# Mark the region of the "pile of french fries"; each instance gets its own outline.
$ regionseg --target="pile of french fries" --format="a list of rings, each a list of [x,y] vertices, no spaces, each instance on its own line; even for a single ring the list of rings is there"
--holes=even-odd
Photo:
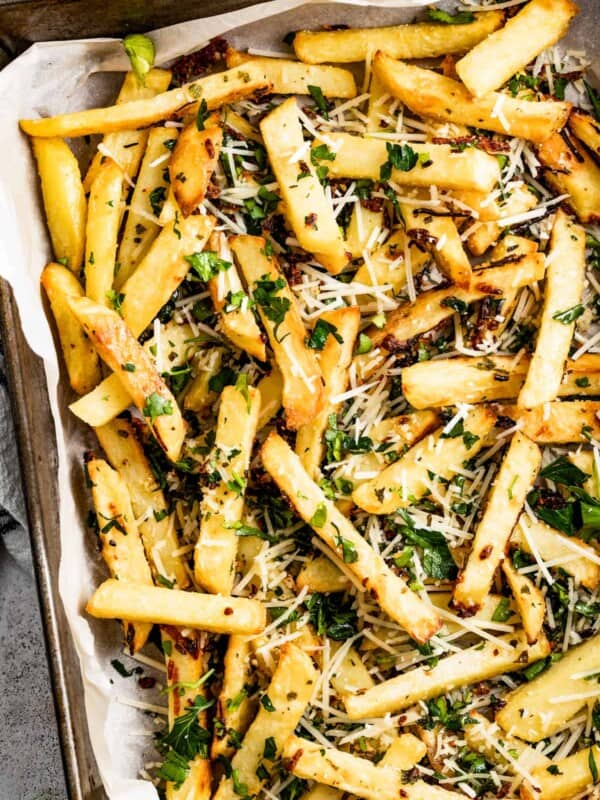
[[[169,68],[127,73],[114,106],[22,121],[37,164],[54,259],[41,273],[73,398],[69,410],[95,431],[98,447],[84,457],[95,535],[109,574],[86,604],[90,617],[120,620],[129,657],[162,651],[168,705],[147,708],[168,718],[150,766],[140,771],[172,800],[296,799],[437,800],[481,796],[549,800],[586,796],[600,780],[600,482],[600,96],[585,80],[585,55],[556,47],[578,10],[572,0],[531,0],[481,12],[428,10],[428,18],[404,26],[295,32],[289,58],[233,49],[191,82],[173,86]],[[90,135],[101,137],[83,174],[67,140]],[[345,64],[363,64],[361,89],[356,76]]]

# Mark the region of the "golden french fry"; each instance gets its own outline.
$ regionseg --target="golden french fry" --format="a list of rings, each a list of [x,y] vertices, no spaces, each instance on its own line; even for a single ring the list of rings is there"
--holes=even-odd
[[[95,428],[96,435],[110,463],[119,473],[125,482],[130,496],[133,510],[148,559],[157,580],[174,581],[175,588],[188,588],[190,580],[181,557],[173,554],[180,546],[174,527],[173,519],[169,514],[167,502],[136,434],[136,430],[129,420],[120,418]]]
[[[532,680],[516,688],[505,697],[506,702],[496,715],[496,722],[506,731],[519,738],[529,742],[536,742],[550,736],[558,730],[581,709],[586,706],[589,699],[590,683],[584,676],[593,674],[600,669],[600,640],[597,635],[587,641],[568,650],[561,659],[555,662],[545,671]]]
[[[496,569],[502,561],[509,538],[541,466],[542,450],[518,430],[514,436],[505,454],[492,488],[482,517],[478,526],[466,566],[456,582],[453,599],[455,607],[466,610],[479,607],[490,590]]]
[[[353,259],[362,257],[365,250],[371,250],[375,240],[384,227],[384,214],[383,210],[372,210],[363,207],[361,202],[357,202],[354,206],[348,226],[346,234],[346,246]]]
[[[194,561],[196,582],[207,591],[218,594],[230,594],[233,587],[238,539],[235,526],[241,524],[244,505],[244,495],[250,458],[256,430],[261,401],[260,394],[256,389],[245,385],[240,388],[229,386],[222,390],[215,442],[210,461],[222,476],[220,482],[214,487],[204,489],[201,510],[200,532],[195,547]]]
[[[440,787],[427,784],[422,780],[411,782],[404,782],[400,770],[391,765],[376,765],[364,758],[330,747],[326,748],[321,744],[291,735],[287,742],[284,751],[284,756],[292,773],[300,778],[316,780],[331,787],[367,800],[395,800],[400,797],[410,800],[459,800],[463,795]]]
[[[69,409],[80,419],[92,427],[102,426],[127,409],[132,403],[131,396],[116,374],[112,374],[87,393],[69,405]]]
[[[439,120],[473,126],[506,135],[522,137],[534,142],[544,142],[566,124],[571,106],[568,102],[550,101],[526,101],[493,91],[478,99],[471,96],[467,88],[457,81],[438,74],[432,70],[395,60],[381,51],[376,54],[373,64],[374,71],[390,92],[415,112]]]
[[[211,178],[218,160],[223,138],[222,128],[218,117],[211,125],[210,121],[203,130],[199,130],[195,120],[186,126],[179,135],[169,163],[170,182],[178,205],[185,217],[192,213],[204,199]]]
[[[325,97],[343,98],[347,99],[355,97],[357,93],[354,75],[348,70],[342,68],[330,66],[313,66],[292,60],[251,55],[229,48],[226,58],[227,67],[231,68],[247,63],[252,63],[262,69],[265,78],[272,86],[272,92],[276,94],[310,94],[310,86],[318,86]]]
[[[509,559],[505,558],[502,562],[502,570],[513,595],[522,620],[529,644],[533,644],[542,632],[546,608],[544,595],[531,579],[516,570]]]
[[[86,606],[87,612],[97,618],[123,618],[135,621],[190,628],[215,633],[249,635],[259,633],[265,628],[266,611],[259,601],[243,598],[202,594],[108,579],[97,588]]]
[[[391,180],[400,185],[417,186],[428,188],[434,183],[441,188],[473,190],[480,192],[490,192],[501,177],[498,160],[485,152],[471,148],[458,153],[448,144],[411,143],[411,149],[420,157],[414,167],[407,171],[392,169]],[[389,159],[385,140],[356,136],[344,133],[331,134],[331,149],[336,158],[326,163],[329,168],[328,176],[340,178],[380,180],[380,167]],[[316,138],[314,145],[318,146],[324,143]]]
[[[583,311],[582,300],[586,265],[585,252],[585,230],[575,223],[560,209],[556,215],[552,231],[546,276],[543,309],[536,344],[524,385],[519,394],[517,403],[520,408],[531,408],[554,400],[558,394],[575,327],[574,321],[579,311]]]
[[[466,290],[459,287],[450,287],[422,293],[414,303],[403,304],[389,315],[385,326],[381,329],[369,328],[367,332],[376,347],[380,345],[387,350],[391,350],[412,338],[433,328],[454,313],[451,300],[453,298],[469,303],[482,299],[487,295],[497,296],[532,283],[543,278],[545,269],[544,255],[537,253],[532,253],[513,263],[474,271],[470,285]]]
[[[316,168],[307,154],[306,159],[294,160],[296,154],[304,149],[304,140],[298,113],[298,106],[295,98],[291,97],[262,119],[260,125],[266,149],[285,204],[286,216],[301,246],[310,252],[333,274],[339,273],[346,265],[349,259],[342,236],[332,209],[316,173]]]
[[[261,398],[261,407],[257,426],[257,430],[260,430],[275,416],[282,406],[283,376],[277,367],[274,367],[269,374],[265,375],[258,383],[257,388],[260,392]]]
[[[44,269],[41,276],[41,282],[48,296],[58,332],[70,384],[77,394],[82,395],[92,391],[101,379],[100,363],[96,351],[69,307],[67,297],[80,297],[84,295],[83,289],[77,279],[69,269],[57,263],[50,263]]]
[[[468,747],[473,751],[480,752],[493,762],[507,765],[513,774],[522,774],[538,767],[545,767],[551,764],[550,759],[542,753],[516,737],[500,732],[498,725],[477,712],[470,712],[470,718],[475,720],[475,724],[467,724],[464,728],[464,736]]]
[[[310,699],[318,674],[309,656],[296,646],[288,642],[282,647],[278,664],[265,695],[271,703],[268,711],[263,702],[244,738],[241,747],[233,757],[231,765],[239,782],[247,786],[250,793],[257,794],[265,781],[255,773],[261,764],[268,770],[274,760],[280,757],[286,742],[300,720]],[[223,777],[214,796],[215,800],[235,800],[238,796],[234,789],[232,777]],[[274,752],[273,757],[264,758],[266,732],[272,738]]]
[[[583,112],[575,108],[571,113],[568,125],[573,134],[591,150],[596,156],[600,155],[600,123],[589,114]]]
[[[111,305],[110,295],[113,285],[116,265],[117,239],[120,225],[121,211],[121,202],[123,175],[120,166],[108,159],[99,169],[92,184],[89,196],[86,229],[85,278],[86,295],[95,302],[107,306]]]
[[[530,0],[515,16],[508,20],[504,27],[492,33],[478,44],[457,62],[455,67],[459,77],[469,90],[476,97],[481,97],[499,88],[516,73],[522,70],[544,50],[552,46],[565,35],[572,19],[579,11],[577,5],[569,0]]]
[[[334,31],[299,31],[296,35],[293,44],[297,57],[307,63],[336,62],[355,62],[365,60],[369,53],[382,50],[395,58],[415,59],[433,58],[454,52],[465,52],[501,26],[504,17],[501,12],[491,11],[476,16],[475,21],[467,25],[448,26],[432,23],[422,23],[375,28],[353,29]]]
[[[346,391],[348,384],[348,369],[352,361],[354,347],[360,324],[360,310],[356,307],[345,307],[322,313],[317,321],[315,331],[320,324],[332,326],[329,333],[325,333],[326,339],[320,355],[320,365],[324,383],[323,398],[323,405],[311,420],[298,428],[295,449],[306,471],[313,479],[318,477],[324,453],[324,434],[331,414],[336,414],[341,404],[335,398]]]
[[[563,759],[555,761],[549,766],[540,766],[533,770],[532,775],[534,783],[533,787],[528,783],[524,783],[521,788],[521,800],[560,800],[578,795],[582,791],[597,783],[597,765],[600,761],[600,748],[595,746],[585,748]]]
[[[86,298],[69,298],[70,307],[94,345],[100,357],[118,376],[133,402],[144,416],[158,442],[172,461],[177,461],[185,434],[185,425],[174,397],[156,370],[151,358],[134,337],[121,317],[115,312],[97,304]]]
[[[122,103],[114,106],[73,112],[42,119],[20,121],[21,129],[30,136],[41,137],[75,137],[98,133],[104,133],[141,128],[169,118],[183,107],[205,100],[209,111],[255,93],[268,91],[271,85],[265,80],[261,69],[250,63],[242,67],[212,74],[181,87],[159,94],[152,98]]]
[[[394,574],[332,502],[327,499],[319,487],[312,481],[303,468],[299,458],[278,434],[271,433],[263,445],[261,452],[265,468],[279,487],[288,497],[301,517],[312,526],[318,536],[344,560],[350,570],[360,581],[365,591],[371,591],[382,608],[418,641],[427,641],[439,629],[441,622],[436,612],[407,587],[403,579]]]
[[[282,401],[288,426],[294,430],[311,421],[320,410],[323,402],[323,385],[321,371],[314,352],[305,345],[306,332],[300,316],[296,301],[274,254],[267,255],[266,242],[263,237],[237,236],[231,240],[230,245],[245,278],[250,294],[254,299],[274,353],[275,360],[283,377]],[[264,309],[269,302],[265,295],[265,291],[280,299],[281,312],[276,319]]]
[[[203,677],[208,671],[208,655],[205,651],[206,647],[206,638],[194,631],[184,632],[171,626],[161,626],[161,636],[167,673],[167,686],[169,706],[169,729],[171,730],[177,718],[187,713],[199,694],[207,698],[208,693],[204,684],[198,685]],[[210,800],[211,790],[211,762],[200,753],[189,762],[189,771],[180,786],[171,781],[167,781],[166,792],[167,800]],[[203,728],[207,727],[207,713],[204,709],[198,713],[198,724]]]
[[[78,276],[83,261],[85,240],[86,201],[78,163],[66,142],[58,138],[51,138],[46,140],[32,139],[32,145],[41,182],[42,193],[47,222],[55,258],[61,261],[66,259],[66,266]]]
[[[487,679],[510,671],[522,669],[530,663],[545,657],[550,653],[550,646],[543,634],[533,646],[528,645],[524,632],[517,631],[500,637],[503,645],[494,640],[444,657],[433,667],[420,667],[378,684],[367,691],[345,696],[344,701],[348,716],[354,720],[398,712],[420,701],[432,698],[456,688]]]
[[[400,229],[393,232],[384,244],[368,255],[355,274],[354,282],[372,286],[389,284],[393,293],[398,294],[403,290],[407,282],[407,273],[415,275],[431,263],[432,259],[430,252],[415,247],[408,239],[404,230]]]
[[[138,263],[145,255],[160,231],[159,216],[161,212],[161,205],[169,189],[167,168],[171,151],[175,146],[179,133],[178,129],[157,127],[150,129],[146,149],[144,153],[138,176],[131,198],[118,253],[119,268],[115,277],[115,289],[119,290],[133,272]]]
[[[574,578],[577,582],[594,592],[600,582],[600,558],[594,549],[579,538],[566,536],[550,527],[540,520],[532,520],[527,514],[522,514],[511,536],[511,543],[526,552],[531,554],[534,548],[539,554],[541,559],[546,562],[552,562]]]
[[[149,131],[126,130],[104,135],[102,143],[102,150],[118,164],[127,180],[135,179],[147,144]],[[118,96],[116,100],[116,104],[151,98],[167,90],[171,79],[171,71],[155,68],[147,72],[143,86],[132,71],[126,74]],[[108,156],[97,150],[89,166],[83,182],[84,190],[88,193],[100,167]]]
[[[361,509],[374,514],[390,514],[399,508],[407,507],[429,491],[432,485],[431,472],[439,478],[450,479],[463,462],[477,453],[483,445],[486,437],[495,425],[496,417],[492,410],[484,406],[477,406],[470,410],[463,421],[465,435],[447,436],[444,428],[440,428],[416,444],[397,460],[387,467],[376,477],[360,485],[353,493],[353,500]]]
[[[597,416],[600,411],[600,402],[571,400],[550,402],[532,409],[522,409],[515,405],[496,404],[494,407],[499,416],[505,416],[520,424],[520,431],[538,444],[555,444],[586,443],[590,438],[598,438],[600,434],[600,421]]]
[[[416,363],[404,369],[402,375],[403,392],[412,407],[419,409],[446,406],[461,402],[469,404],[516,398],[524,383],[530,362],[530,357],[498,356],[493,355],[480,358],[465,356]],[[578,395],[600,395],[600,357],[596,354],[585,354],[575,361],[568,360],[558,393],[559,397]],[[583,378],[587,379],[584,386],[580,385]]]
[[[87,462],[86,467],[91,485],[91,491],[95,509],[103,557],[115,582],[129,582],[145,586],[153,586],[152,575],[146,558],[125,482],[104,460],[94,458]],[[132,621],[126,616],[122,616],[123,626],[126,641],[131,653],[137,652],[145,644],[152,629],[152,621]]]
[[[498,221],[484,222],[467,238],[468,248],[473,255],[480,256],[499,240],[505,227],[502,227],[500,221],[516,217],[532,209],[537,205],[538,201],[534,193],[525,186],[517,186],[503,202],[498,204]],[[538,248],[530,246],[530,252],[534,252]],[[492,261],[497,259],[493,255]]]
[[[146,255],[132,274],[122,286],[120,291],[124,296],[122,303],[122,315],[128,326],[136,337],[140,335],[169,299],[188,273],[191,264],[184,257],[202,251],[215,223],[214,217],[197,215],[172,222],[165,226]]]
[[[542,166],[544,177],[549,186],[558,193],[569,195],[565,202],[574,212],[581,223],[594,223],[600,219],[600,167],[578,142],[570,138],[568,142],[564,137],[556,133],[537,148],[537,154]]]
[[[305,563],[298,575],[296,579],[297,586],[301,589],[307,586],[311,592],[332,593],[345,591],[350,588],[351,583],[347,576],[331,561],[325,556],[317,556],[317,557]]]
[[[252,687],[255,677],[251,663],[251,648],[248,638],[233,634],[229,639],[223,662],[223,680],[217,704],[217,718],[220,724],[215,726],[211,750],[211,759],[217,759],[221,754],[230,759],[236,750],[228,732],[232,730],[242,737],[246,732],[256,711],[256,701],[248,697],[248,687]]]

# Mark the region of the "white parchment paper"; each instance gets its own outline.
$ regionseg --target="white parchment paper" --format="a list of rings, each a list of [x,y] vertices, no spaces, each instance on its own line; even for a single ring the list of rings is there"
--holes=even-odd
[[[82,611],[90,594],[106,574],[84,520],[89,503],[82,482],[81,456],[85,446],[94,446],[93,438],[65,408],[72,398],[66,382],[60,379],[60,369],[39,286],[40,271],[51,257],[36,173],[27,138],[18,131],[18,120],[112,103],[128,63],[118,40],[100,39],[69,42],[36,44],[0,73],[0,214],[0,274],[11,283],[20,312],[23,329],[29,345],[44,360],[59,454],[60,532],[62,555],[59,580],[61,596],[81,663],[90,736],[100,773],[110,800],[155,800],[157,793],[152,785],[135,777],[151,749],[151,735],[157,728],[150,718],[119,702],[118,697],[134,697],[133,681],[122,681],[109,664],[120,651],[120,626],[88,619]],[[228,39],[237,46],[283,51],[282,37],[289,31],[321,24],[380,25],[411,21],[416,8],[429,0],[407,0],[402,4],[380,0],[379,8],[361,0],[345,3],[301,2],[297,0],[276,0],[235,12],[167,27],[151,34],[157,48],[157,66],[167,64],[171,59],[199,48],[213,36],[229,32]],[[590,20],[597,0],[587,0],[587,32],[581,15],[569,40],[576,45],[591,47]]]

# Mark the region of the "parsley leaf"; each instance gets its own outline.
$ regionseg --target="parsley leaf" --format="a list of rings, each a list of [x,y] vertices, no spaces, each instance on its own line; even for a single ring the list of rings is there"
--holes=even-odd
[[[155,392],[147,397],[143,409],[143,415],[153,421],[160,416],[167,415],[171,415],[174,413],[173,406],[170,400],[164,398]]]
[[[328,106],[323,94],[322,90],[319,86],[309,85],[307,87],[314,102],[318,110],[325,120],[329,120],[328,110]]]
[[[180,756],[189,761],[199,755],[204,759],[208,758],[209,752],[209,747],[212,737],[209,731],[200,726],[197,714],[213,705],[214,700],[207,700],[203,695],[197,695],[191,705],[187,708],[186,712],[176,718],[171,730],[161,736],[161,743],[170,747]]]
[[[584,472],[564,456],[560,456],[541,470],[540,477],[550,480],[560,484],[581,487],[590,476]]]
[[[260,701],[261,704],[265,710],[271,713],[277,711],[271,700],[268,694],[265,693],[261,696]]]
[[[106,298],[111,308],[117,312],[122,317],[122,304],[125,299],[125,293],[118,293],[113,289],[111,289],[106,292]]]
[[[273,334],[278,342],[278,330],[291,306],[290,298],[278,296],[278,292],[286,287],[286,282],[284,278],[280,277],[273,279],[266,274],[254,283],[253,298],[264,314],[269,320],[275,323]]]
[[[196,118],[196,126],[198,131],[203,131],[205,128],[205,124],[206,120],[209,116],[207,103],[205,99],[202,99],[199,104],[197,113]]]
[[[336,538],[336,543],[341,549],[344,563],[355,563],[358,559],[358,554],[355,546],[353,542],[339,535]]]
[[[123,45],[126,53],[129,58],[132,70],[141,86],[145,85],[145,77],[152,67],[154,63],[155,55],[155,48],[153,42],[149,37],[142,34],[130,34],[124,38]]]
[[[231,268],[232,263],[220,258],[215,252],[209,251],[203,251],[184,256],[184,258],[202,281],[208,281],[216,276],[219,272],[223,272]]]
[[[512,613],[510,606],[510,601],[507,597],[503,597],[498,604],[492,616],[492,622],[505,622],[511,617]]]
[[[429,20],[445,24],[459,25],[471,23],[475,21],[475,17],[473,13],[466,11],[457,11],[454,15],[441,9],[429,7],[427,9],[427,13]]]
[[[368,353],[372,350],[373,344],[371,338],[366,334],[360,332],[358,340],[358,344],[355,353],[356,355],[360,355]]]
[[[162,186],[155,187],[149,194],[148,198],[153,212],[155,216],[159,216],[166,198],[166,187]]]
[[[311,526],[319,528],[323,527],[323,526],[327,520],[327,511],[326,507],[324,503],[319,503],[315,512],[311,518],[310,522]]]
[[[190,769],[189,760],[172,749],[167,752],[165,760],[157,771],[155,776],[165,781],[174,783],[176,789],[180,788],[188,776]]]
[[[600,96],[597,90],[596,90],[588,83],[584,81],[586,92],[588,96],[589,100],[592,105],[593,113],[596,120],[600,122]]]
[[[310,335],[307,343],[309,348],[319,351],[323,350],[327,339],[330,334],[333,335],[338,343],[343,344],[343,338],[337,331],[337,327],[331,323],[323,319],[319,319]]]
[[[335,641],[343,641],[355,635],[357,628],[357,614],[351,607],[351,599],[347,606],[343,606],[343,595],[337,594],[312,593],[306,601],[305,605],[309,612],[310,621],[319,635],[326,635]]]
[[[380,180],[387,181],[391,178],[392,168],[407,172],[414,168],[418,161],[418,154],[407,144],[394,144],[387,142],[386,147],[388,155],[388,159],[380,168]]]
[[[570,324],[578,319],[584,312],[584,308],[582,304],[578,304],[566,310],[555,312],[552,316],[553,319],[565,325]]]

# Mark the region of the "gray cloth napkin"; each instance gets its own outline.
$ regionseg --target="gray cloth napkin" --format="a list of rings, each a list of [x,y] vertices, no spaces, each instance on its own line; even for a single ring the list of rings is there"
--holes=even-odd
[[[57,731],[57,726],[44,642],[43,631],[29,540],[13,422],[4,369],[4,358],[0,350],[0,718],[6,722],[0,726],[0,800],[66,800],[67,795]]]

